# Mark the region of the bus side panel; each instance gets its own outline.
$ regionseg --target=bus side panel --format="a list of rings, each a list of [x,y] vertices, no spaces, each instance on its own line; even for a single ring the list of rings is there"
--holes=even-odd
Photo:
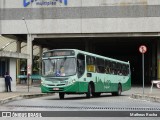
[[[100,74],[98,72],[96,77],[95,75],[95,83],[94,81],[95,85],[95,92],[116,92],[118,89],[118,84],[121,83],[122,87],[122,91],[125,91],[130,89],[131,87],[131,78],[127,76],[112,75],[110,74]]]
[[[82,82],[78,82],[79,86],[79,92],[81,93],[89,91],[88,90],[88,82],[84,82],[80,81]]]
[[[120,83],[122,86],[122,91],[125,91],[130,89],[131,87],[131,80],[129,76],[114,75],[113,75],[110,75],[113,77],[110,78],[111,82],[111,87],[110,91],[113,92],[117,92],[118,90],[118,84]]]
[[[95,77],[95,83],[94,81],[95,85],[95,92],[106,92],[110,91],[110,83],[109,79],[108,79],[106,74],[95,73],[97,74]]]
[[[110,88],[109,91],[106,92],[113,92],[117,91],[118,85],[118,83],[121,78],[122,77],[117,77],[117,75],[110,74],[106,75],[108,76],[108,78],[110,85],[109,83],[110,87],[109,85]]]
[[[88,86],[89,80],[86,76],[86,72],[85,72],[82,77],[77,80],[78,83],[79,93],[87,92],[88,90]]]
[[[125,91],[131,89],[131,77],[129,77],[127,83],[126,81],[123,85],[122,83],[122,91]]]
[[[79,89],[79,84],[80,83],[76,82],[75,83],[69,86],[65,87],[62,88],[64,88],[63,92],[68,93],[66,92],[70,93],[71,92],[76,93],[80,92],[79,91],[78,87]]]

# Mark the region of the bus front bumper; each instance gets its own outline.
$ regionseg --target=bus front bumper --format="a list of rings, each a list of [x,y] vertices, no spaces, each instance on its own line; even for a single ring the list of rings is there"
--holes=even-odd
[[[63,92],[67,93],[68,91],[68,93],[73,92],[74,93],[75,91],[75,93],[79,92],[78,88],[78,84],[75,83],[75,84],[68,86],[59,86],[53,87],[49,86],[45,86],[41,84],[41,92],[44,93],[56,93]]]

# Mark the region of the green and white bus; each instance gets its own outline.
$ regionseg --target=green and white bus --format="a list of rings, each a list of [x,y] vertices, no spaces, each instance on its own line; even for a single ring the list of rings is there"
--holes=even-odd
[[[102,56],[79,50],[73,49],[56,49],[54,50],[50,50],[46,52],[43,53],[42,62],[42,70],[41,85],[41,89],[42,93],[59,93],[59,97],[60,99],[64,99],[65,94],[86,94],[86,97],[89,98],[92,96],[100,96],[101,93],[112,93],[112,95],[116,96],[121,95],[121,92],[124,91],[129,90],[131,87],[131,82],[130,63]]]

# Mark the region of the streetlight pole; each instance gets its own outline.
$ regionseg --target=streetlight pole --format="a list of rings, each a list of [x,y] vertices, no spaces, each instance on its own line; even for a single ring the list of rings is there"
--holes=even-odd
[[[30,35],[29,30],[27,24],[27,23],[24,17],[21,19],[24,20],[26,27],[29,37]]]
[[[24,17],[21,19],[24,20],[24,24],[25,23],[28,35],[28,38],[26,39],[30,39],[31,37],[31,35],[29,31],[27,23]],[[30,75],[28,69],[29,66],[27,64],[27,76],[28,88],[28,93],[29,91],[29,85]],[[28,49],[28,48],[27,47],[27,49]],[[31,67],[31,66],[30,65],[30,67]]]

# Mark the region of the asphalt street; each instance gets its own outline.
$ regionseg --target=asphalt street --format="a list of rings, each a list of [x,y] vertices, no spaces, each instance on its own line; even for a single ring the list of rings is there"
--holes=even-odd
[[[65,120],[69,119],[70,116],[75,115],[77,111],[80,112],[84,112],[84,111],[89,113],[91,111],[92,115],[88,117],[83,118],[83,119],[90,120],[92,116],[96,117],[96,113],[92,113],[93,111],[97,111],[97,113],[100,111],[111,111],[113,115],[114,111],[116,116],[118,111],[119,111],[118,118],[121,120],[121,114],[123,118],[123,115],[120,113],[121,111],[128,112],[128,116],[124,116],[126,117],[124,118],[129,117],[130,112],[141,112],[139,111],[152,112],[152,111],[159,112],[160,110],[160,104],[156,102],[152,102],[143,100],[139,100],[130,98],[130,96],[133,92],[140,91],[135,88],[128,91],[124,92],[123,91],[122,96],[112,96],[111,94],[107,93],[108,94],[103,94],[99,97],[88,99],[86,98],[85,94],[79,95],[66,95],[64,100],[60,100],[58,94],[51,96],[42,97],[29,99],[22,99],[4,104],[0,107],[0,111],[44,111],[42,112],[47,111],[51,112],[51,113],[45,113],[48,114],[52,114],[52,113],[52,110],[54,115],[54,111],[61,111],[56,115],[60,114],[59,115],[56,119],[57,120],[57,118],[61,120],[64,118],[60,118],[62,114],[62,117],[68,116],[62,112],[65,111],[71,111],[72,114],[66,118],[65,119]],[[77,120],[82,119],[81,115],[84,116],[80,113],[78,114],[80,115],[73,118],[78,117],[77,119]],[[138,118],[136,117],[132,117],[127,119],[133,119]],[[113,120],[113,116],[109,118]],[[143,116],[141,116],[141,119],[143,120]],[[103,116],[101,119],[105,119]],[[158,117],[154,117],[155,120]],[[148,92],[150,91],[145,91]],[[151,118],[153,117],[148,117]]]

